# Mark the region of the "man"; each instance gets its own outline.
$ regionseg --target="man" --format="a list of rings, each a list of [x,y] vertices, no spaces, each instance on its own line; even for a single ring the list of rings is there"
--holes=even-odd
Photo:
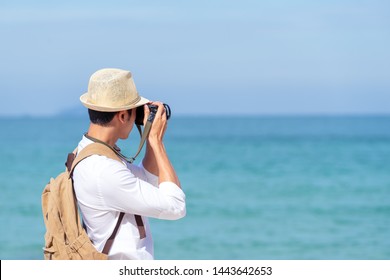
[[[78,152],[93,142],[103,142],[114,150],[118,139],[126,139],[133,128],[136,115],[136,107],[144,106],[145,116],[145,121],[150,112],[147,104],[157,105],[158,109],[147,140],[145,156],[139,166],[130,163],[123,159],[122,163],[104,156],[93,155],[80,162],[76,167],[73,174],[74,186],[79,207],[89,236],[96,248],[101,251],[114,230],[121,212],[125,213],[109,253],[109,259],[154,259],[153,242],[148,222],[147,217],[172,220],[184,217],[186,212],[185,195],[181,189],[180,182],[164,148],[163,139],[167,124],[167,119],[163,104],[159,102],[150,102],[138,94],[131,73],[120,69],[103,69],[94,73],[90,79],[87,92],[80,97],[82,104],[88,108],[91,123],[87,132],[83,137],[78,146]]]

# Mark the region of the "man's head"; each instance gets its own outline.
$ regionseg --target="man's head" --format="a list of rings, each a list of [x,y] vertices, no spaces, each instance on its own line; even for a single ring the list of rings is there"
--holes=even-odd
[[[140,96],[137,91],[131,74],[129,71],[118,69],[111,69],[102,69],[94,73],[89,80],[88,91],[80,97],[82,104],[87,107],[91,123],[103,127],[117,127],[117,133],[119,138],[126,139],[133,126],[136,113],[136,108],[149,102],[150,101]]]

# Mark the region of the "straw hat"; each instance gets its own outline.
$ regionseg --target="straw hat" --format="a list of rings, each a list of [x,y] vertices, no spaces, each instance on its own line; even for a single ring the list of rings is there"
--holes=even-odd
[[[140,96],[137,91],[131,73],[125,70],[110,68],[98,70],[90,78],[88,88],[88,92],[84,94],[80,97],[80,100],[84,106],[95,111],[108,112],[114,112],[131,109],[145,104],[150,101]]]

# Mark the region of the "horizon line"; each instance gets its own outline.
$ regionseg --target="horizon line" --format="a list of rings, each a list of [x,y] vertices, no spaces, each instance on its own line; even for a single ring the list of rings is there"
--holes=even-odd
[[[390,112],[368,113],[347,113],[342,113],[206,113],[202,114],[196,113],[180,113],[174,115],[178,117],[202,118],[225,117],[390,117]],[[9,115],[4,115],[0,114],[0,119],[4,120],[5,119],[47,119],[51,118],[60,119],[66,118],[75,119],[85,118],[88,121],[88,114],[83,115],[79,114],[71,114],[67,115],[60,113],[55,114],[39,115],[31,114]]]

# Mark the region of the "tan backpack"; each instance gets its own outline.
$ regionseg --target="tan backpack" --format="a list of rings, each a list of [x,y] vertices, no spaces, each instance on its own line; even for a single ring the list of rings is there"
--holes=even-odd
[[[114,231],[106,243],[102,252],[97,251],[93,245],[81,223],[78,211],[77,201],[74,193],[72,175],[74,168],[79,162],[88,157],[95,154],[102,155],[115,160],[122,161],[119,157],[113,150],[106,146],[99,143],[93,143],[84,148],[76,157],[74,152],[69,154],[66,165],[67,169],[56,177],[51,179],[44,189],[42,195],[42,209],[46,229],[45,238],[44,257],[47,260],[57,260],[55,259],[67,260],[98,259],[103,260],[108,258],[108,254],[123,217],[125,213],[121,213]]]

